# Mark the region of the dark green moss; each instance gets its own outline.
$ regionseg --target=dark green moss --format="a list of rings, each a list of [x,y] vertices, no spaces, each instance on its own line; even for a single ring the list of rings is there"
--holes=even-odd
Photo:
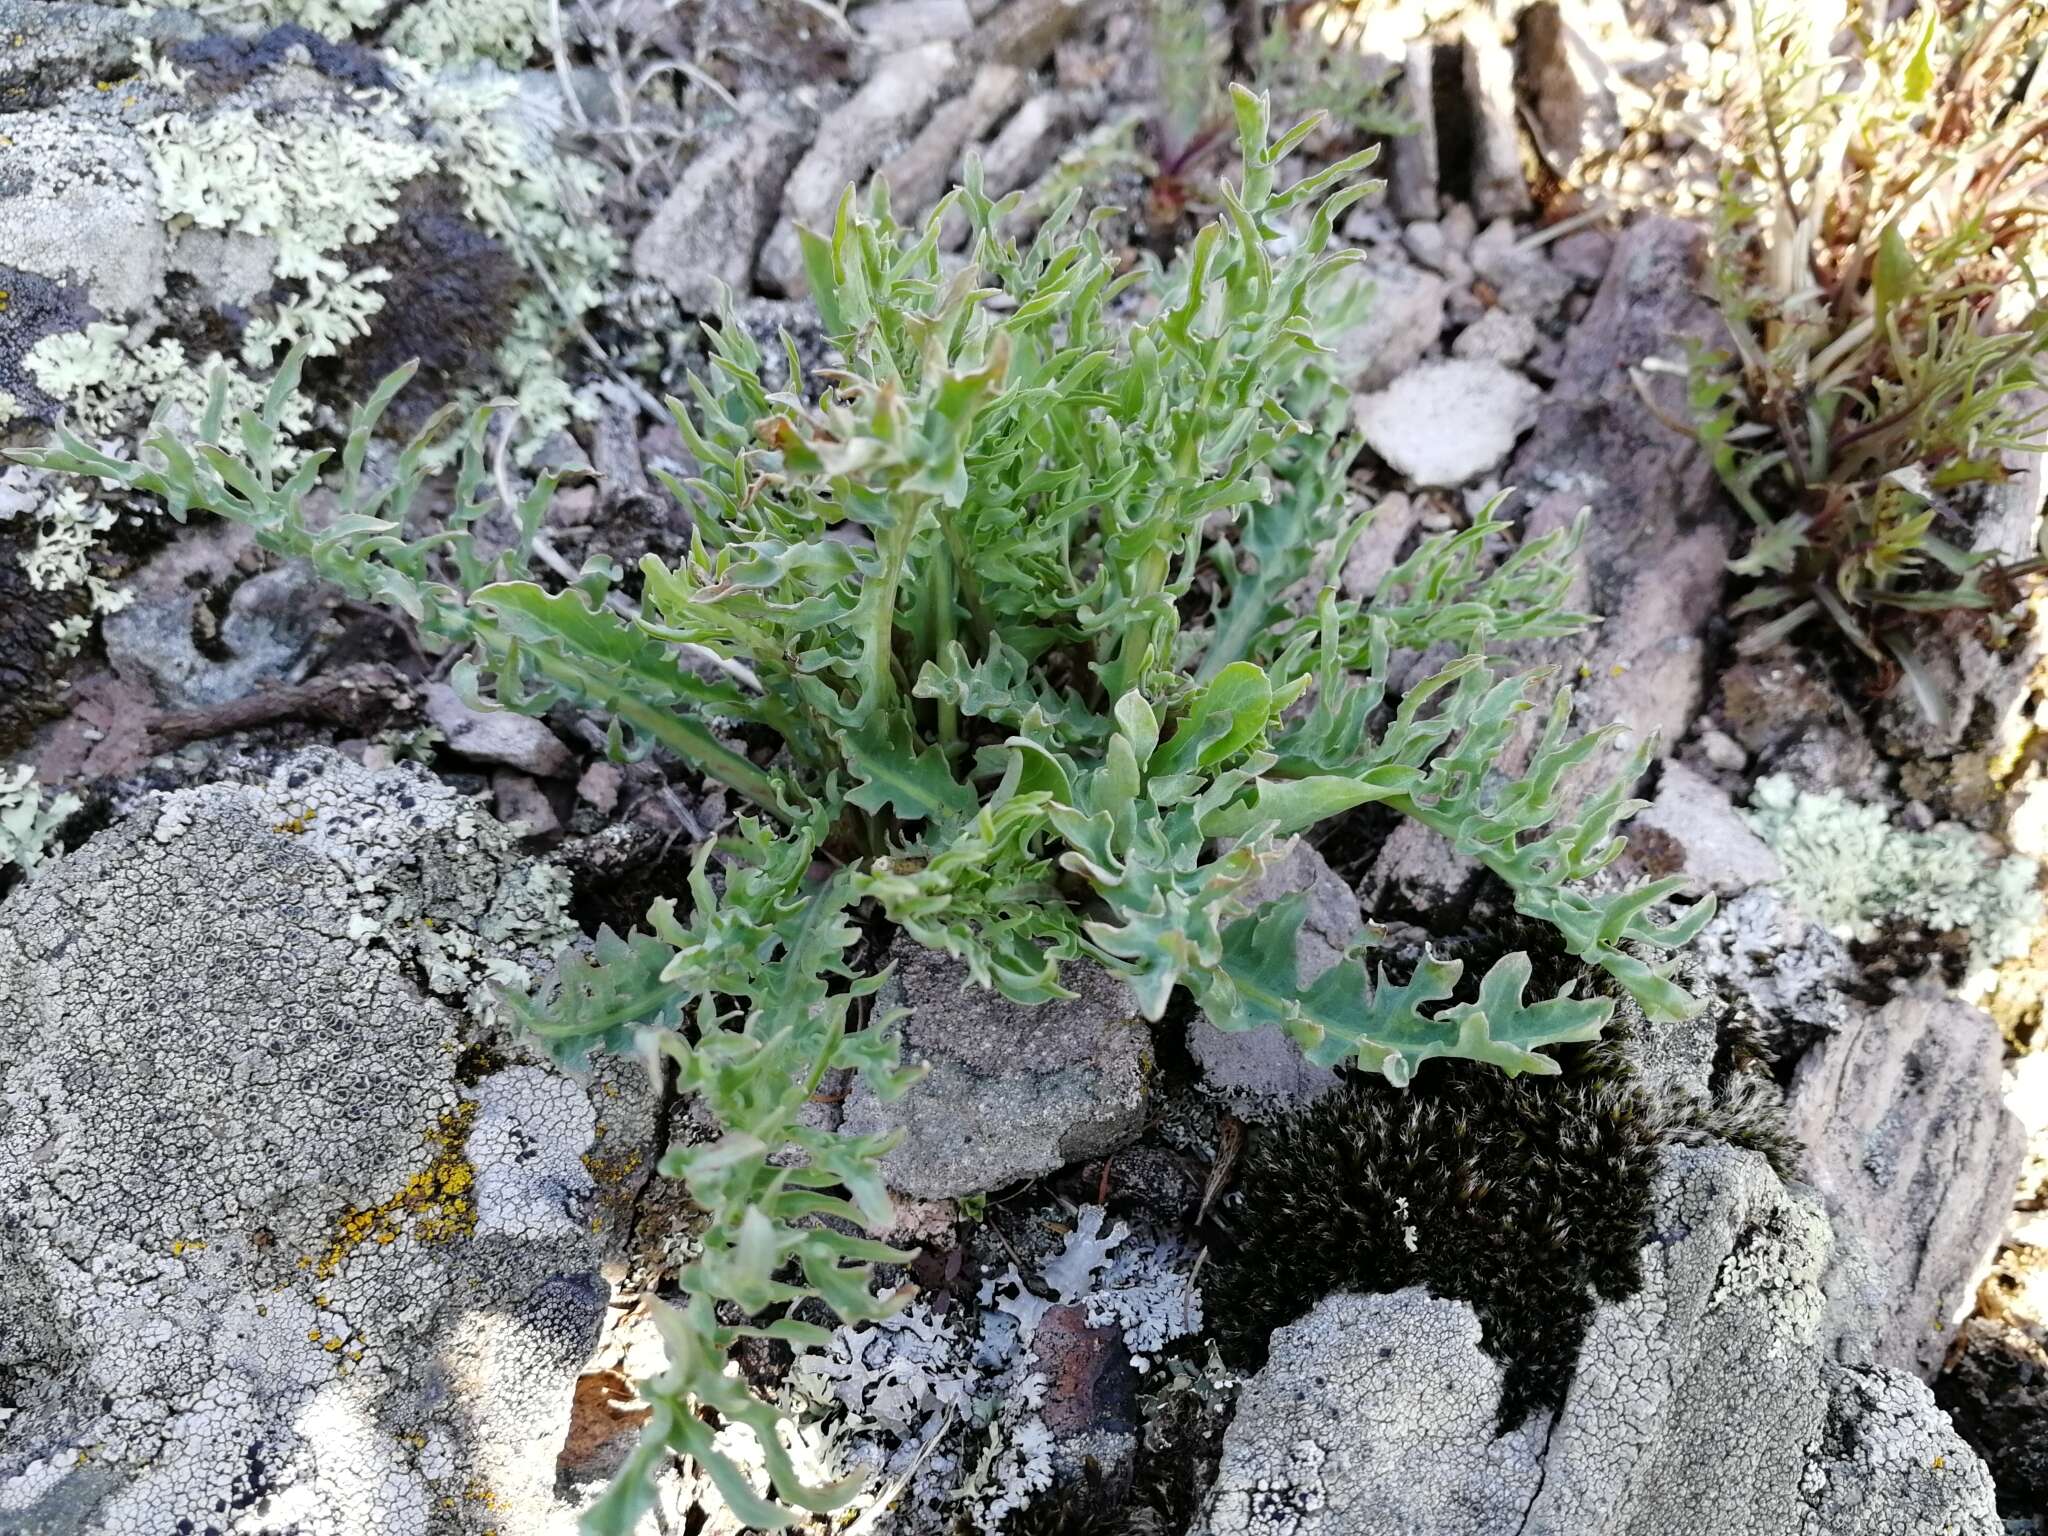
[[[1254,1133],[1222,1217],[1225,1234],[1204,1274],[1205,1313],[1231,1364],[1250,1369],[1262,1363],[1271,1329],[1296,1319],[1332,1290],[1387,1292],[1415,1285],[1474,1306],[1486,1350],[1503,1363],[1502,1428],[1561,1400],[1594,1306],[1632,1293],[1639,1281],[1637,1252],[1648,1236],[1660,1125],[1635,1090],[1615,1046],[1571,1051],[1560,1076],[1510,1079],[1492,1068],[1457,1062],[1431,1062],[1404,1091],[1377,1079],[1355,1081],[1293,1118]]]

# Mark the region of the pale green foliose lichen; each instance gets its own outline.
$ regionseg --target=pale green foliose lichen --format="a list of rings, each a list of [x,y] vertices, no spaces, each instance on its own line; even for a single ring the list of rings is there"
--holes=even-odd
[[[0,769],[0,869],[11,864],[31,873],[41,860],[50,838],[81,803],[76,797],[60,793],[45,803],[43,793],[31,768]]]
[[[420,0],[400,13],[385,33],[385,42],[399,53],[434,66],[483,58],[516,70],[532,55],[541,26],[539,5],[533,0]]]
[[[152,120],[143,130],[165,220],[174,232],[189,227],[258,237],[274,244],[273,276],[303,291],[271,316],[252,321],[244,336],[243,361],[252,368],[269,367],[280,350],[304,340],[311,356],[329,356],[367,332],[368,322],[384,305],[376,286],[390,275],[378,266],[351,271],[339,253],[370,241],[397,220],[397,197],[406,183],[434,168],[433,152],[410,138],[391,98],[383,92],[360,93],[361,121],[353,122],[320,114],[270,115],[242,107],[202,116],[173,112]]]
[[[2036,862],[2016,855],[1997,859],[1986,854],[1976,833],[1961,825],[1944,822],[1922,833],[1895,826],[1880,806],[1859,803],[1834,792],[1819,794],[1802,791],[1786,776],[1760,779],[1745,818],[1783,863],[1785,896],[1840,938],[1867,942],[1878,938],[1886,923],[1910,923],[1936,931],[1965,930],[1970,935],[1973,981],[1985,979],[1989,969],[2027,950],[2044,914]]]

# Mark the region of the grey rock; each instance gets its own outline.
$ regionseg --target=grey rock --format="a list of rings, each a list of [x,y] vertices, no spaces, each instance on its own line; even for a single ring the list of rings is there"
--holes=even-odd
[[[1720,334],[1719,314],[1696,291],[1699,231],[1671,220],[1641,220],[1622,236],[1605,280],[1566,348],[1559,377],[1540,408],[1535,430],[1517,453],[1505,478],[1531,498],[1523,522],[1525,538],[1570,525],[1583,508],[1592,513],[1587,535],[1576,556],[1571,605],[1602,617],[1596,630],[1522,649],[1529,663],[1555,665],[1575,686],[1575,719],[1590,727],[1619,720],[1629,739],[1652,733],[1675,743],[1700,712],[1706,656],[1700,634],[1718,610],[1734,529],[1709,465],[1695,443],[1663,426],[1637,394],[1628,370],[1650,355],[1670,355],[1688,336],[1707,343]],[[1682,414],[1683,380],[1656,379],[1647,386],[1666,415]],[[1566,790],[1583,792],[1614,770],[1610,758],[1589,763],[1566,779]]]
[[[1472,242],[1465,255],[1475,273],[1495,291],[1499,307],[1538,322],[1555,321],[1575,286],[1571,277],[1553,265],[1542,248],[1525,245],[1512,224],[1498,220],[1487,225]]]
[[[1422,1532],[1501,1533],[1512,1532],[1539,1484],[1544,1423],[1533,1421],[1497,1438],[1493,1431],[1502,1368],[1481,1350],[1479,1321],[1465,1302],[1435,1299],[1419,1287],[1374,1297],[1340,1293],[1327,1297],[1303,1320],[1274,1332],[1266,1365],[1241,1390],[1215,1487],[1189,1536],[1416,1536]]]
[[[2017,749],[2031,728],[2026,715],[2035,697],[2031,682],[2048,652],[2048,637],[2039,626],[2026,626],[2008,642],[1996,643],[1972,626],[1953,626],[1953,633],[1930,625],[1914,646],[1935,701],[1930,709],[1903,683],[1886,696],[1877,723],[1879,737],[1895,756],[1934,758],[1974,749],[1995,756]],[[2048,480],[2040,453],[2006,448],[2000,455],[2008,478],[1981,491],[1974,507],[1959,508],[1971,523],[1970,549],[2010,563],[2034,557]],[[2048,409],[2048,393],[2036,388],[2017,398],[2016,407],[2036,420]]]
[[[1515,366],[1527,359],[1536,346],[1539,338],[1534,322],[1525,315],[1502,308],[1491,308],[1459,333],[1453,342],[1451,350],[1455,357],[1491,362],[1506,366]]]
[[[1462,904],[1484,869],[1476,859],[1456,851],[1446,838],[1413,819],[1403,818],[1388,836],[1361,886],[1370,911],[1378,914],[1394,910],[1429,913]]]
[[[544,778],[567,777],[576,771],[575,758],[542,721],[507,710],[481,710],[470,707],[448,684],[438,683],[427,686],[423,703],[428,720],[446,736],[450,749],[475,761],[500,765]]]
[[[971,47],[979,59],[1008,64],[1027,71],[1038,69],[1051,55],[1059,42],[1084,24],[1091,25],[1116,12],[1118,0],[1008,0],[981,20]]]
[[[1466,26],[1460,44],[1461,87],[1471,135],[1470,185],[1472,206],[1482,222],[1526,217],[1534,208],[1521,164],[1512,58],[1490,25],[1480,22]]]
[[[1725,772],[1738,772],[1746,766],[1748,759],[1747,754],[1741,745],[1725,732],[1711,728],[1701,732],[1698,740],[1701,752],[1711,766]]]
[[[1495,363],[1450,359],[1422,363],[1380,390],[1356,400],[1356,421],[1367,444],[1390,466],[1419,486],[1462,485],[1502,465],[1513,451],[1517,439],[1533,422],[1540,391],[1527,378]]]
[[[1276,1029],[1226,1033],[1217,1029],[1199,1011],[1187,1022],[1187,1046],[1209,1087],[1237,1099],[1244,1118],[1261,1119],[1316,1098],[1338,1085],[1334,1071],[1309,1064],[1296,1044]],[[1366,928],[1356,895],[1312,847],[1298,840],[1286,857],[1268,869],[1244,896],[1254,906],[1300,892],[1306,899],[1305,917],[1296,942],[1297,984],[1307,987],[1341,959]]]
[[[11,1215],[0,1237],[0,1353],[36,1366],[8,1377],[15,1408],[0,1446],[0,1522],[25,1535],[219,1528],[222,1509],[262,1497],[268,1522],[312,1532],[538,1532],[568,1528],[579,1511],[553,1487],[574,1385],[607,1311],[598,1220],[628,1208],[582,1164],[602,1113],[619,1145],[652,1148],[652,1098],[632,1071],[585,1085],[535,1065],[510,1064],[474,1079],[457,1068],[463,1038],[515,1045],[419,988],[411,967],[458,934],[477,959],[524,964],[525,937],[556,936],[566,881],[520,858],[509,835],[420,770],[371,774],[329,752],[294,757],[266,783],[208,785],[153,799],[0,903],[0,1197]],[[487,1486],[494,1510],[464,1495]]]
[[[1516,30],[1515,71],[1518,88],[1529,105],[1533,126],[1548,163],[1562,176],[1572,179],[1595,158],[1618,149],[1622,135],[1621,117],[1609,70],[1595,45],[1568,19],[1559,0],[1537,0],[1520,11]]]
[[[1396,491],[1381,498],[1374,507],[1368,525],[1349,546],[1339,578],[1339,589],[1348,599],[1363,600],[1373,595],[1396,564],[1408,540],[1422,520],[1423,508],[1419,501]]]
[[[1074,136],[1091,120],[1100,103],[1088,93],[1077,91],[1048,91],[1034,96],[1017,109],[981,151],[985,192],[994,198],[1031,184],[1049,170]]]
[[[298,681],[325,615],[318,578],[304,562],[291,562],[237,581],[237,559],[254,547],[245,531],[219,526],[182,539],[156,557],[133,579],[129,605],[103,619],[102,633],[109,659],[122,677],[146,682],[162,705],[170,709],[191,709],[240,699],[265,683]],[[207,601],[209,593],[230,588],[224,614],[217,621]],[[194,636],[210,631],[208,647],[203,651]]]
[[[1851,1228],[1861,1237],[1886,1282],[1890,1310],[1875,1343],[1878,1363],[1933,1379],[1940,1371],[1955,1328],[1974,1309],[1976,1285],[2004,1230],[2026,1147],[2025,1127],[2001,1103],[2003,1041],[1991,1016],[1944,994],[1915,991],[1876,1010],[1856,1009],[1840,1034],[1821,1041],[1799,1061],[1788,1100],[1790,1128],[1808,1144],[1808,1168],[1838,1230]]]
[[[0,115],[47,107],[58,97],[87,81],[109,80],[126,72],[132,62],[135,41],[142,36],[157,45],[200,34],[204,27],[197,17],[178,10],[157,10],[140,17],[121,7],[61,0],[0,0]]]
[[[4,132],[11,142],[0,170],[0,265],[79,289],[104,320],[132,318],[151,308],[163,294],[167,246],[157,204],[157,183],[139,139],[120,121],[61,110],[8,115]]]
[[[1603,229],[1590,227],[1577,229],[1554,240],[1548,247],[1553,265],[1573,279],[1576,284],[1589,290],[1597,286],[1607,269],[1612,257],[1614,238]]]
[[[1422,266],[1445,277],[1453,282],[1469,282],[1472,273],[1461,252],[1452,248],[1441,223],[1433,218],[1408,223],[1402,230],[1402,243],[1414,260]]]
[[[1026,73],[1008,64],[990,63],[979,67],[967,91],[941,105],[907,146],[881,166],[877,173],[889,186],[892,211],[905,222],[920,216],[956,183],[963,150],[1018,104],[1028,83]]]
[[[1687,879],[1686,894],[1732,895],[1782,878],[1780,861],[1743,820],[1726,791],[1675,760],[1664,763],[1655,801],[1625,826],[1628,864],[1650,878],[1682,873]]]
[[[1793,1056],[1817,1039],[1845,1028],[1849,1016],[1845,992],[1855,978],[1854,965],[1841,942],[1819,925],[1790,908],[1774,888],[1756,888],[1721,904],[1688,952],[1702,966],[1743,996],[1786,1048],[1782,1054]]]
[[[908,1008],[901,1030],[903,1059],[929,1066],[928,1074],[895,1103],[883,1103],[859,1083],[845,1102],[841,1129],[850,1135],[902,1130],[906,1139],[884,1162],[890,1187],[920,1199],[947,1198],[986,1190],[1110,1151],[1138,1135],[1145,1113],[1150,1037],[1121,982],[1089,964],[1062,967],[1061,983],[1077,996],[1034,1008],[1016,1004],[972,985],[964,967],[948,956],[907,944],[897,948],[894,975],[877,998],[877,1009]]]
[[[1354,390],[1376,390],[1390,383],[1435,349],[1444,321],[1447,284],[1441,276],[1384,256],[1366,265],[1354,265],[1340,274],[1339,280],[1353,290],[1366,289],[1365,310],[1361,320],[1325,339],[1335,355],[1329,364],[1334,378]]]
[[[561,823],[546,795],[536,781],[527,775],[506,770],[500,770],[492,775],[493,804],[497,819],[527,837],[543,839],[561,831]]]
[[[631,258],[635,274],[660,284],[691,313],[716,314],[725,288],[741,298],[749,291],[755,258],[774,223],[787,176],[808,142],[801,123],[763,106],[742,125],[694,156],[634,243]]]
[[[861,7],[852,17],[856,29],[868,44],[887,54],[936,41],[953,41],[967,36],[974,30],[975,18],[965,0],[881,0]]]
[[[795,227],[826,228],[842,193],[906,142],[955,79],[959,55],[953,44],[939,40],[888,57],[858,91],[820,121],[812,144],[793,169],[783,192],[782,217],[770,235],[759,259],[759,277],[782,293],[798,297],[807,290]]]
[[[1396,92],[1395,108],[1415,126],[1413,132],[1393,137],[1389,153],[1389,196],[1397,215],[1405,220],[1433,220],[1437,217],[1440,174],[1434,95],[1435,48],[1427,39],[1409,44]]]
[[[1834,1247],[1826,1218],[1811,1198],[1783,1186],[1757,1153],[1714,1146],[1667,1150],[1655,1184],[1655,1237],[1642,1249],[1643,1285],[1634,1297],[1597,1308],[1562,1409],[1496,1435],[1500,1367],[1479,1348],[1479,1325],[1467,1305],[1412,1290],[1377,1297],[1329,1296],[1302,1322],[1276,1332],[1267,1365],[1243,1388],[1215,1486],[1193,1536],[1690,1536],[1703,1530],[1745,1536],[1900,1536],[1931,1531],[1987,1536],[2000,1533],[1989,1476],[1916,1379],[1884,1368],[1837,1364],[1840,1323],[1825,1285]]]

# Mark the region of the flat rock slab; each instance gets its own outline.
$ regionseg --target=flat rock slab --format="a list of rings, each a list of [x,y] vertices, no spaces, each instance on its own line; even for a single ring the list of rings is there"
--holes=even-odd
[[[909,1009],[900,1025],[903,1060],[928,1066],[928,1074],[896,1102],[884,1104],[859,1084],[846,1101],[841,1130],[854,1135],[902,1130],[905,1140],[883,1163],[891,1188],[924,1199],[966,1195],[1056,1170],[1070,1162],[1101,1155],[1135,1138],[1143,1126],[1151,1038],[1121,982],[1089,964],[1062,967],[1061,981],[1076,997],[1029,1008],[972,985],[963,966],[945,955],[905,944],[896,951],[894,976],[877,997],[877,1010]]]

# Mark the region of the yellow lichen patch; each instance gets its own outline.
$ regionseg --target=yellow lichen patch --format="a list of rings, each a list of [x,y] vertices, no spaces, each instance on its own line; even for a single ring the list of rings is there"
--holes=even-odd
[[[465,1147],[477,1107],[475,1101],[465,1101],[443,1116],[424,1138],[435,1154],[426,1168],[411,1176],[397,1194],[370,1209],[349,1208],[337,1222],[336,1239],[325,1254],[310,1264],[316,1278],[324,1280],[335,1274],[351,1253],[367,1241],[386,1246],[406,1231],[423,1242],[451,1241],[471,1235],[476,1225],[474,1197],[475,1170],[466,1157]]]
[[[203,1251],[207,1245],[204,1241],[198,1240],[174,1239],[170,1245],[170,1253],[175,1257],[179,1257],[188,1252],[194,1252]]]
[[[480,1480],[473,1480],[465,1489],[463,1495],[464,1500],[487,1509],[495,1510],[498,1506],[498,1497],[488,1485]]]
[[[318,812],[317,807],[307,807],[298,812],[287,816],[284,820],[274,825],[274,831],[295,836],[302,835],[309,830],[313,822],[317,820]]]

